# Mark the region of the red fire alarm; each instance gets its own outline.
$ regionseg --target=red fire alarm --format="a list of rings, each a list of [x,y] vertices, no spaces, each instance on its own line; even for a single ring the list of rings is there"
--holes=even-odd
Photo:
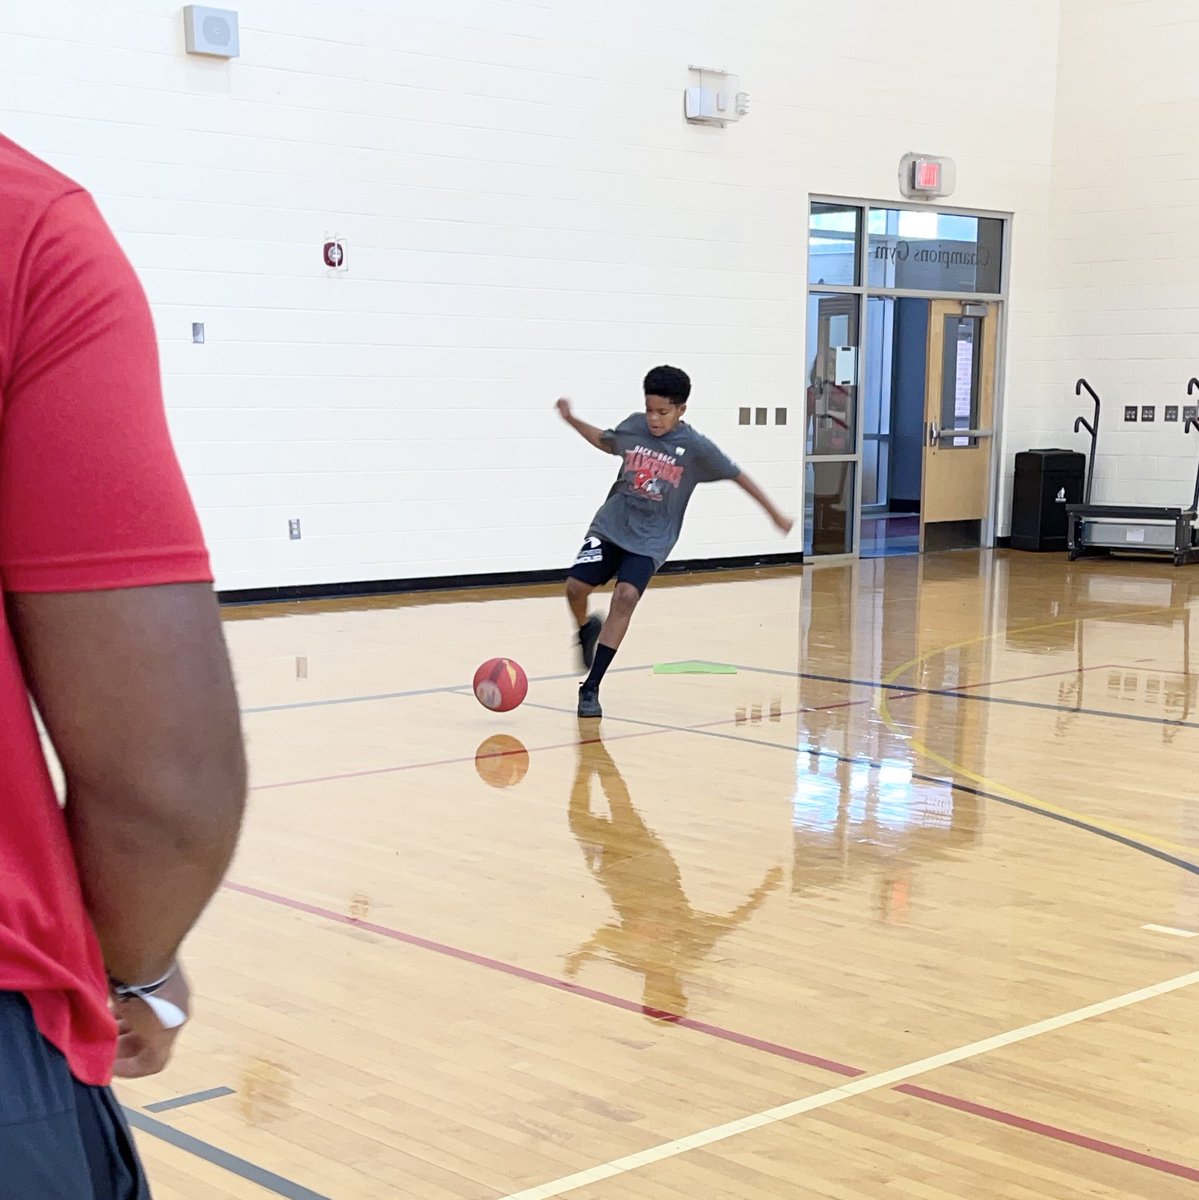
[[[929,155],[907,154],[901,161],[899,179],[901,192],[906,198],[929,199],[947,196],[955,189],[955,168],[951,160]]]
[[[348,270],[346,245],[343,241],[334,239],[325,241],[323,248],[323,258],[325,266],[331,270],[341,271]]]

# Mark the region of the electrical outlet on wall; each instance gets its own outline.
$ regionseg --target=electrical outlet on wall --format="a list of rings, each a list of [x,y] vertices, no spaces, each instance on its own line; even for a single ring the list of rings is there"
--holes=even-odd
[[[288,523],[290,540],[300,540],[302,536],[301,529],[301,523],[299,518],[292,518]]]

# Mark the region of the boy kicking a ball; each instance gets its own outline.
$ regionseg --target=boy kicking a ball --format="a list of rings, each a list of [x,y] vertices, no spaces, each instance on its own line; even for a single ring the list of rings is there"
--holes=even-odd
[[[680,369],[664,365],[652,369],[644,380],[645,410],[624,420],[615,429],[601,430],[574,417],[569,399],[557,401],[559,415],[593,446],[622,459],[617,479],[591,524],[583,546],[567,580],[566,598],[579,629],[578,641],[586,677],[579,690],[578,717],[601,718],[599,686],[622,641],[641,596],[676,544],[690,498],[697,484],[731,479],[756,501],[785,535],[794,525],[741,469],[709,440],[683,421],[691,388],[690,378]],[[614,577],[617,581],[606,621],[588,615],[587,604],[591,593]]]

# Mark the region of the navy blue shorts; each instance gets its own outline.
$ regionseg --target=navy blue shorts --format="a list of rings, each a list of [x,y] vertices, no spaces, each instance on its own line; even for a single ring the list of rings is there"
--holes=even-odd
[[[40,1036],[25,997],[8,991],[0,993],[0,1200],[150,1200],[150,1192],[121,1110],[110,1089],[83,1085],[72,1077],[62,1054]]]
[[[620,547],[590,535],[585,541],[574,564],[568,573],[570,577],[593,587],[600,587],[615,577],[617,581],[627,583],[636,588],[639,594],[643,594],[657,570],[654,560],[646,556],[632,553]]]

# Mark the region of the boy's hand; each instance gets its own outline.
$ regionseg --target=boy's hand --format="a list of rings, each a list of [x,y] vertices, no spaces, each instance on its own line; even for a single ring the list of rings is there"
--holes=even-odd
[[[571,402],[568,398],[562,397],[557,401],[556,406],[560,416],[565,420],[569,421],[573,414]]]
[[[734,477],[734,482],[759,504],[763,510],[777,528],[785,535],[789,534],[794,527],[795,521],[780,512],[757,484],[742,471]]]

